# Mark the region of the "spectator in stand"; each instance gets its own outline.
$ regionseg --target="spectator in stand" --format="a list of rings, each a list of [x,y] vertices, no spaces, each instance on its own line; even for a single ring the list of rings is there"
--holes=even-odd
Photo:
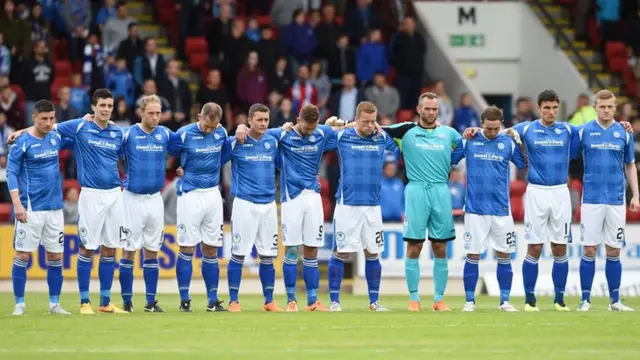
[[[137,58],[134,67],[134,76],[137,84],[142,87],[145,81],[151,79],[155,81],[155,83],[163,83],[166,79],[166,62],[163,56],[157,52],[157,44],[154,38],[149,37],[145,39],[145,52],[143,56]]]
[[[0,111],[0,154],[7,155],[8,151],[8,146],[7,139],[16,129],[10,126],[7,121],[8,121],[6,114],[2,111]],[[6,163],[5,166],[6,168]]]
[[[454,212],[454,222],[462,222],[464,218],[463,213],[464,206],[465,202],[465,192],[464,175],[459,169],[453,168],[450,175],[449,182],[449,190],[451,195],[453,214]]]
[[[322,18],[319,10],[311,10],[309,16],[309,25],[315,30],[321,22]]]
[[[138,26],[135,22],[131,22],[128,26],[128,37],[120,42],[118,46],[117,56],[122,57],[126,59],[129,71],[133,74],[134,72],[135,61],[137,57],[144,55],[144,42],[139,36],[138,30]]]
[[[335,5],[328,3],[322,7],[322,20],[315,29],[317,44],[315,55],[319,58],[329,60],[340,36],[340,27],[335,20]]]
[[[424,60],[426,52],[426,44],[424,38],[416,32],[416,23],[414,17],[405,17],[402,27],[401,32],[395,34],[391,42],[391,63],[396,69],[396,85],[400,93],[402,103],[400,108],[411,110],[415,108],[415,104],[420,94],[425,65]]]
[[[619,122],[621,121],[625,121],[631,123],[633,119],[633,106],[632,104],[627,102],[620,107],[620,113],[616,120]]]
[[[50,49],[53,45],[52,37],[50,29],[50,24],[46,19],[43,14],[43,6],[39,3],[35,3],[31,9],[31,13],[29,17],[29,22],[31,25],[31,34],[30,38],[32,43],[42,39]]]
[[[124,98],[125,97],[120,96],[115,99],[114,105],[114,109],[111,119],[115,124],[119,126],[124,127],[132,125],[136,121],[133,113],[130,107],[128,107]]]
[[[122,58],[116,58],[116,69],[107,75],[106,87],[111,90],[114,97],[123,96],[128,106],[132,106],[134,102],[134,90],[135,90],[133,77],[127,68],[126,59]]]
[[[222,75],[219,69],[211,69],[208,73],[206,81],[206,85],[202,82],[196,94],[196,107],[198,111],[204,103],[212,102],[217,103],[223,110],[223,115],[221,119],[221,125],[228,130],[233,121],[233,115],[227,92],[222,83]]]
[[[531,98],[525,97],[521,97],[516,100],[516,113],[513,118],[511,124],[505,123],[505,127],[509,127],[514,126],[520,123],[534,121],[536,117],[533,111],[533,102]]]
[[[213,0],[213,5],[211,8],[213,17],[216,18],[220,17],[222,7],[224,6],[228,6],[230,10],[231,16],[234,16],[235,12],[236,4],[236,0]],[[252,14],[252,12],[247,12],[247,14]]]
[[[326,111],[326,107],[330,98],[332,85],[330,80],[324,71],[321,61],[315,60],[311,63],[310,70],[310,81],[317,90],[318,96],[318,102],[317,106],[321,109],[321,119],[325,118]]]
[[[378,110],[378,114],[383,117],[394,118],[400,106],[400,96],[397,89],[387,84],[387,80],[385,74],[381,72],[376,72],[373,78],[373,85],[369,87],[365,90],[365,95],[367,99],[375,104]]]
[[[589,18],[591,14],[591,10],[593,6],[596,1],[592,0],[577,0],[575,13],[574,18],[574,25],[576,37],[576,41],[587,41],[589,38],[587,30],[587,25]]]
[[[11,70],[11,66],[12,58],[11,51],[6,45],[4,41],[4,34],[0,32],[0,76],[10,76]]]
[[[381,41],[381,31],[378,29],[371,29],[369,35],[368,41],[361,45],[358,51],[357,64],[357,79],[364,85],[369,85],[373,79],[374,73],[381,72],[386,76],[388,73],[389,68],[385,44],[384,46]]]
[[[173,59],[168,62],[166,71],[167,73],[167,78],[164,82],[160,84],[160,93],[169,103],[172,110],[172,120],[163,124],[175,132],[182,126],[190,123],[190,111],[192,107],[192,94],[188,82],[180,78],[180,67],[177,59]]]
[[[19,105],[17,96],[10,86],[6,85],[4,86],[0,86],[0,113],[4,114],[6,118],[6,124],[10,127],[14,129],[21,129],[25,127],[24,125],[25,117]]]
[[[117,46],[124,40],[126,39],[129,34],[129,24],[136,22],[133,17],[128,16],[126,3],[123,1],[117,4],[116,9],[116,16],[109,19],[106,24],[102,33],[102,45],[107,51],[114,52],[117,50]]]
[[[92,16],[90,2],[87,0],[67,0],[64,5],[63,12],[63,16],[65,20],[66,30],[70,40],[69,47],[69,56],[71,61],[78,59],[83,50],[85,45],[85,41],[89,35],[89,27],[92,20]]]
[[[245,36],[254,43],[258,43],[260,41],[261,37],[261,33],[257,19],[254,17],[250,17],[247,23],[247,28],[245,31]]]
[[[70,100],[69,102],[72,107],[81,114],[84,114],[90,111],[90,100],[87,87],[82,85],[82,79],[81,75],[76,73],[71,75]]]
[[[569,123],[575,126],[579,126],[584,124],[592,120],[596,119],[597,115],[595,110],[591,104],[588,94],[580,94],[577,99],[576,110],[570,118]]]
[[[78,210],[79,190],[75,187],[71,187],[66,190],[63,211],[65,224],[77,224],[79,216]]]
[[[342,78],[345,73],[355,73],[356,69],[356,51],[349,46],[348,35],[341,35],[332,51],[329,61],[329,65],[328,74],[334,85],[340,84]]]
[[[292,84],[292,80],[290,76],[287,68],[288,64],[286,57],[281,57],[277,59],[274,71],[270,74],[269,82],[270,90],[276,91],[282,95],[288,94],[290,88]]]
[[[267,0],[247,0],[245,1],[246,5],[246,9],[248,14],[252,14],[256,12],[256,11],[261,15],[268,15],[269,11],[269,5]]]
[[[173,116],[171,107],[169,101],[164,97],[158,94],[158,90],[156,82],[152,79],[149,79],[144,82],[142,95],[140,95],[136,101],[135,106],[136,122],[140,122],[141,114],[140,105],[144,96],[153,95],[157,95],[160,99],[161,103],[161,107],[160,124],[164,125],[166,123],[171,121]]]
[[[633,128],[633,133],[635,134],[639,134],[640,132],[640,118],[636,117],[631,123]],[[634,139],[634,147],[635,151],[634,151],[636,156],[640,156],[640,136],[635,136]]]
[[[83,68],[83,84],[89,89],[94,89],[103,88],[105,83],[105,76],[107,71],[106,66],[106,55],[103,48],[98,42],[98,38],[97,34],[93,33],[88,36],[87,44],[84,49]]]
[[[298,78],[290,88],[288,97],[292,100],[293,111],[296,115],[302,107],[307,104],[311,104],[316,105],[318,102],[318,95],[317,90],[309,80],[309,69],[307,65],[301,65],[298,70]]]
[[[178,13],[179,19],[179,32],[178,55],[182,60],[187,60],[184,52],[185,48],[185,41],[188,36],[199,36],[202,13],[202,7],[201,0],[174,0],[175,8],[180,12]]]
[[[98,11],[96,19],[96,24],[101,32],[104,31],[104,28],[108,20],[116,16],[116,0],[104,0],[104,6]]]
[[[258,53],[255,51],[251,51],[248,55],[244,67],[238,72],[237,83],[237,87],[236,85],[239,106],[243,111],[247,111],[252,104],[257,103],[265,103],[268,95],[268,86],[266,77],[259,65]]]
[[[307,0],[274,0],[272,4],[270,15],[271,15],[272,22],[276,27],[279,34],[285,34],[285,29],[291,22],[291,20],[296,10],[302,9],[302,10],[306,9],[308,4]]]
[[[12,55],[18,57],[18,56],[29,57],[31,49],[30,34],[30,26],[27,22],[20,19],[15,16],[15,3],[11,0],[6,0],[4,3],[4,12],[0,16],[0,33],[4,33],[4,41],[6,45],[10,50]]]
[[[225,73],[224,77],[226,87],[232,103],[236,103],[236,82],[239,70],[244,64],[252,46],[251,41],[244,36],[244,24],[242,20],[238,19],[233,21],[231,37],[224,49],[224,63]]]
[[[373,5],[379,16],[381,23],[381,27],[383,34],[389,36],[396,32],[403,20],[405,16],[412,15],[410,16],[415,16],[415,11],[414,11],[410,0],[379,0],[373,1]]]
[[[260,61],[260,67],[266,72],[271,72],[275,68],[277,60],[282,54],[281,48],[279,42],[273,38],[273,31],[270,26],[265,25],[261,30],[261,39],[254,47],[258,54]]]
[[[442,80],[438,80],[434,83],[432,91],[438,96],[438,121],[443,125],[447,126],[451,126],[453,122],[454,111],[453,104],[451,100],[446,93],[444,82]]]
[[[371,0],[357,0],[355,6],[348,10],[347,10],[344,24],[346,32],[348,35],[351,46],[357,47],[365,42],[368,34],[371,29],[379,29],[381,25],[378,14],[371,4]]]
[[[293,112],[292,102],[287,98],[283,98],[280,103],[279,109],[276,114],[274,121],[268,126],[271,128],[276,128],[281,126],[288,122],[295,123],[296,119],[296,113]]]
[[[229,5],[222,5],[220,8],[220,16],[212,22],[207,33],[206,40],[208,45],[209,55],[212,62],[220,62],[223,57],[223,52],[227,46],[225,44],[230,41],[231,37],[233,19],[231,13],[231,9]]]
[[[70,87],[65,86],[58,89],[58,103],[55,107],[55,118],[58,123],[73,119],[81,118],[81,114],[74,108],[70,104]]]
[[[384,222],[402,222],[404,214],[404,190],[405,184],[397,175],[397,167],[395,162],[385,162],[383,170],[383,176],[381,186],[381,206],[382,218]]]
[[[40,40],[34,44],[33,53],[33,57],[27,61],[23,78],[23,90],[26,96],[25,119],[25,124],[29,126],[33,125],[32,112],[36,102],[40,100],[51,100],[52,97],[50,88],[54,79],[54,69],[47,57],[48,50],[44,41]]]
[[[617,24],[620,19],[620,0],[596,0],[596,18],[600,29],[601,51],[603,54],[607,42],[613,41],[617,39]],[[603,61],[605,61],[607,57],[603,57]]]
[[[269,107],[270,113],[270,127],[272,128],[275,126],[271,126],[274,124],[275,118],[279,109],[280,102],[282,101],[283,97],[281,94],[275,91],[271,91],[268,97],[268,102],[267,106]]]
[[[7,143],[8,136],[16,130],[9,127],[6,122],[7,120],[6,115],[0,110],[0,201],[5,202],[11,201],[10,195],[7,184],[7,178],[6,174],[7,170],[7,155],[9,151]]]
[[[246,114],[241,112],[239,112],[235,115],[233,124],[231,127],[230,131],[228,131],[229,136],[234,136],[238,126],[242,124],[246,126],[248,122],[248,119]]]
[[[292,71],[296,72],[299,65],[302,64],[308,64],[312,58],[316,45],[315,31],[310,25],[305,22],[306,13],[302,10],[298,9],[294,13],[292,21],[287,27],[283,34],[285,42],[285,51],[289,58]]]
[[[480,122],[479,117],[477,111],[473,107],[473,103],[471,95],[467,93],[461,95],[459,107],[455,110],[454,119],[454,126],[459,133],[462,134],[466,128],[473,127],[480,127]]]
[[[342,81],[342,88],[334,93],[331,98],[329,104],[329,109],[332,115],[336,116],[346,121],[350,121],[354,119],[357,105],[361,102],[367,100],[364,92],[356,87],[356,78],[354,73],[344,73]]]

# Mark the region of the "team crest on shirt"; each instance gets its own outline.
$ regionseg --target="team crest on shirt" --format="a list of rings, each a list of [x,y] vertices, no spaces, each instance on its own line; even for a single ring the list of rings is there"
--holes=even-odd
[[[216,133],[214,133],[214,138],[217,140],[221,139],[220,138],[220,134]]]
[[[525,232],[530,232],[532,228],[531,224],[527,222],[526,224],[525,222]]]
[[[498,147],[499,150],[503,150],[505,147],[504,143],[498,143],[497,147]]]
[[[555,129],[555,133],[558,135],[560,135],[562,133],[561,129]]]
[[[264,145],[265,149],[269,150],[271,147],[272,146],[268,143],[265,143]]]
[[[346,237],[345,233],[341,231],[340,231],[336,233],[336,239],[337,243],[343,243],[345,241]]]
[[[615,138],[619,138],[620,137],[620,133],[616,131],[616,132],[613,133],[613,134]]]
[[[26,232],[25,230],[21,228],[20,230],[19,228],[16,234],[16,237],[19,239],[24,239],[26,236]]]
[[[312,134],[309,138],[309,139],[311,142],[315,142],[316,140],[315,136],[313,135]]]
[[[116,133],[112,131],[110,133],[111,138],[115,138],[116,137]]]
[[[159,141],[162,140],[162,136],[159,134],[157,134],[153,137],[155,137],[155,139]]]
[[[232,241],[234,244],[238,244],[241,240],[241,235],[238,233],[234,233],[232,237]]]
[[[183,224],[179,224],[177,228],[178,233],[180,234],[184,234],[186,231],[186,226]]]
[[[50,141],[53,146],[55,146],[57,143],[55,139],[51,139]]]

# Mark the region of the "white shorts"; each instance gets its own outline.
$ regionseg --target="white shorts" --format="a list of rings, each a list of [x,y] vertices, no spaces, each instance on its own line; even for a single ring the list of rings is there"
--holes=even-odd
[[[294,246],[303,245],[311,247],[322,247],[324,244],[324,216],[322,200],[320,194],[312,190],[304,190],[295,198],[282,203],[281,205],[282,225],[282,232],[285,246]]]
[[[352,253],[364,250],[371,254],[378,254],[384,250],[384,244],[383,225],[380,206],[354,206],[337,204],[335,208],[333,224],[334,238],[334,249],[339,253]]]
[[[22,252],[32,252],[37,250],[39,245],[42,244],[46,251],[53,253],[63,253],[64,247],[64,219],[63,210],[38,211],[27,211],[27,223],[21,223],[16,220],[15,226],[14,243],[15,250]]]
[[[222,247],[224,234],[223,223],[223,207],[221,195],[219,189],[215,188],[193,190],[178,197],[177,202],[177,224],[178,242],[179,246],[190,247],[194,247],[201,242],[207,245],[215,247]]]
[[[623,247],[625,241],[626,205],[585,204],[581,204],[581,241],[583,246],[599,246],[603,241],[607,246],[618,249]]]
[[[78,225],[78,229],[79,237],[83,247],[88,250],[94,250],[98,249],[100,245],[110,248],[123,248],[126,242],[131,235],[126,227],[124,206],[121,189],[117,188],[106,190],[87,188],[83,187],[79,196],[78,209],[79,216]]]
[[[233,255],[244,256],[249,256],[255,243],[258,255],[272,257],[276,257],[278,252],[278,228],[277,207],[275,201],[267,204],[257,204],[236,197],[233,202],[231,219],[232,245],[231,251]]]
[[[123,196],[126,218],[127,229],[131,231],[131,235],[127,240],[124,250],[129,251],[137,251],[144,247],[144,249],[155,252],[159,251],[162,246],[164,238],[164,203],[160,193],[149,195],[142,195],[133,193],[128,191],[124,191]]]
[[[467,213],[464,216],[464,224],[465,228],[464,241],[465,254],[482,254],[488,249],[489,245],[497,252],[506,253],[513,253],[516,249],[516,239],[514,223],[512,216],[503,216],[481,215]]]
[[[549,241],[556,244],[568,244],[571,239],[571,225],[572,213],[570,195],[569,190],[566,184],[554,186],[543,186],[532,184],[528,184],[524,201],[525,212],[524,216],[525,224],[525,241],[529,244],[543,244]]]

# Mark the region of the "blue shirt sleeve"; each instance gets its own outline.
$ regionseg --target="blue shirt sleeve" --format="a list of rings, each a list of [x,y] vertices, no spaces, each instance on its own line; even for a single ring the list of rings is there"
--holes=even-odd
[[[327,151],[335,150],[337,147],[337,133],[332,127],[325,125],[320,125],[319,124],[318,129],[324,132],[325,136],[325,140],[324,149],[325,153]]]
[[[465,141],[462,139],[458,139],[456,143],[455,144],[453,151],[451,155],[451,162],[453,165],[457,165],[465,156],[464,151],[465,151],[464,147]]]
[[[16,142],[10,149],[8,157],[7,174],[7,184],[10,191],[18,190],[19,187],[18,178],[24,152],[23,151],[23,142]]]
[[[227,163],[231,158],[232,154],[232,150],[233,150],[231,146],[232,142],[235,141],[235,136],[231,136],[233,137],[228,137],[225,141],[222,146],[221,153],[221,166]]]
[[[167,148],[168,150],[169,155],[175,157],[179,156],[183,149],[182,139],[180,133],[177,133],[169,130],[169,139]]]
[[[527,122],[523,122],[514,126],[513,129],[522,137],[525,135],[523,134],[525,126],[529,123]]]
[[[71,120],[56,124],[55,130],[63,137],[66,137],[72,139],[76,138],[78,126],[85,120],[81,119],[74,119],[76,120]]]
[[[391,136],[387,134],[385,134],[385,149],[388,150],[392,151],[395,153],[396,150],[398,150],[397,146],[395,142]]]
[[[453,150],[458,144],[458,143],[462,138],[461,134],[456,131],[455,129],[451,128],[449,128],[449,129],[451,136],[451,146]]]
[[[513,153],[511,159],[511,161],[515,164],[518,169],[522,169],[526,167],[526,161],[519,145],[513,140],[511,140],[511,141],[513,148]]]
[[[625,133],[627,137],[627,143],[625,148],[624,159],[625,164],[629,164],[634,162],[635,160],[635,150],[634,139],[633,135],[629,133]]]
[[[584,125],[580,125],[582,126],[573,127],[572,130],[572,137],[570,147],[570,157],[571,159],[575,159],[579,158],[582,149],[581,144],[580,131],[584,130]]]
[[[64,150],[68,150],[73,149],[74,143],[74,139],[65,137],[61,137],[61,143],[60,148]]]
[[[266,135],[270,135],[274,137],[279,143],[281,136],[281,135],[284,130],[280,127],[278,128],[273,128],[269,129],[266,131]]]

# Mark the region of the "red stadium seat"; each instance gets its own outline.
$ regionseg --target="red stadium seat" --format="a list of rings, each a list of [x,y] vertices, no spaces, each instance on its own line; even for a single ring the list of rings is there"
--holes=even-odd
[[[607,42],[605,49],[605,54],[606,58],[610,60],[617,57],[622,57],[626,58],[627,56],[626,49],[624,43],[622,42],[614,41],[616,42],[611,41],[613,42]]]
[[[194,53],[208,53],[208,45],[204,37],[190,37],[186,39],[185,47],[185,51],[188,57],[189,56]]]
[[[626,216],[626,220],[629,222],[636,222],[640,221],[640,212],[632,212],[627,208]]]
[[[81,188],[78,181],[74,179],[65,179],[63,183],[63,192],[66,192],[70,188],[75,188],[78,190],[82,189]]]
[[[26,101],[26,96],[23,90],[20,85],[16,84],[14,84],[10,85],[11,88],[15,93],[18,100],[18,103],[21,110],[24,110],[24,106]]]
[[[71,64],[69,61],[65,60],[57,60],[59,61],[55,61],[54,65],[55,77],[67,77],[71,76],[72,70]]]
[[[510,182],[510,195],[513,196],[518,196],[522,197],[526,191],[526,183],[522,180],[515,180]]]
[[[269,15],[265,15],[263,16],[259,16],[256,18],[260,27],[261,26],[267,25],[272,27],[273,26],[271,18]]]
[[[613,58],[608,58],[609,71],[617,73],[622,73],[629,67],[627,58],[625,57],[611,57]]]
[[[511,204],[511,208],[512,214],[514,221],[523,221],[524,219],[524,211],[523,198],[520,196],[511,196],[510,200]]]
[[[409,122],[413,120],[414,112],[413,110],[399,110],[396,116],[396,122],[399,123],[405,122]]]
[[[208,66],[208,54],[206,53],[194,53],[189,56],[189,65],[191,69],[202,71],[202,70],[207,68]]]
[[[12,204],[10,203],[0,203],[0,222],[7,223],[10,221],[12,212]]]
[[[601,43],[600,35],[600,31],[594,18],[592,17],[591,17],[588,22],[588,33],[591,37],[592,43],[595,47],[599,47]]]

